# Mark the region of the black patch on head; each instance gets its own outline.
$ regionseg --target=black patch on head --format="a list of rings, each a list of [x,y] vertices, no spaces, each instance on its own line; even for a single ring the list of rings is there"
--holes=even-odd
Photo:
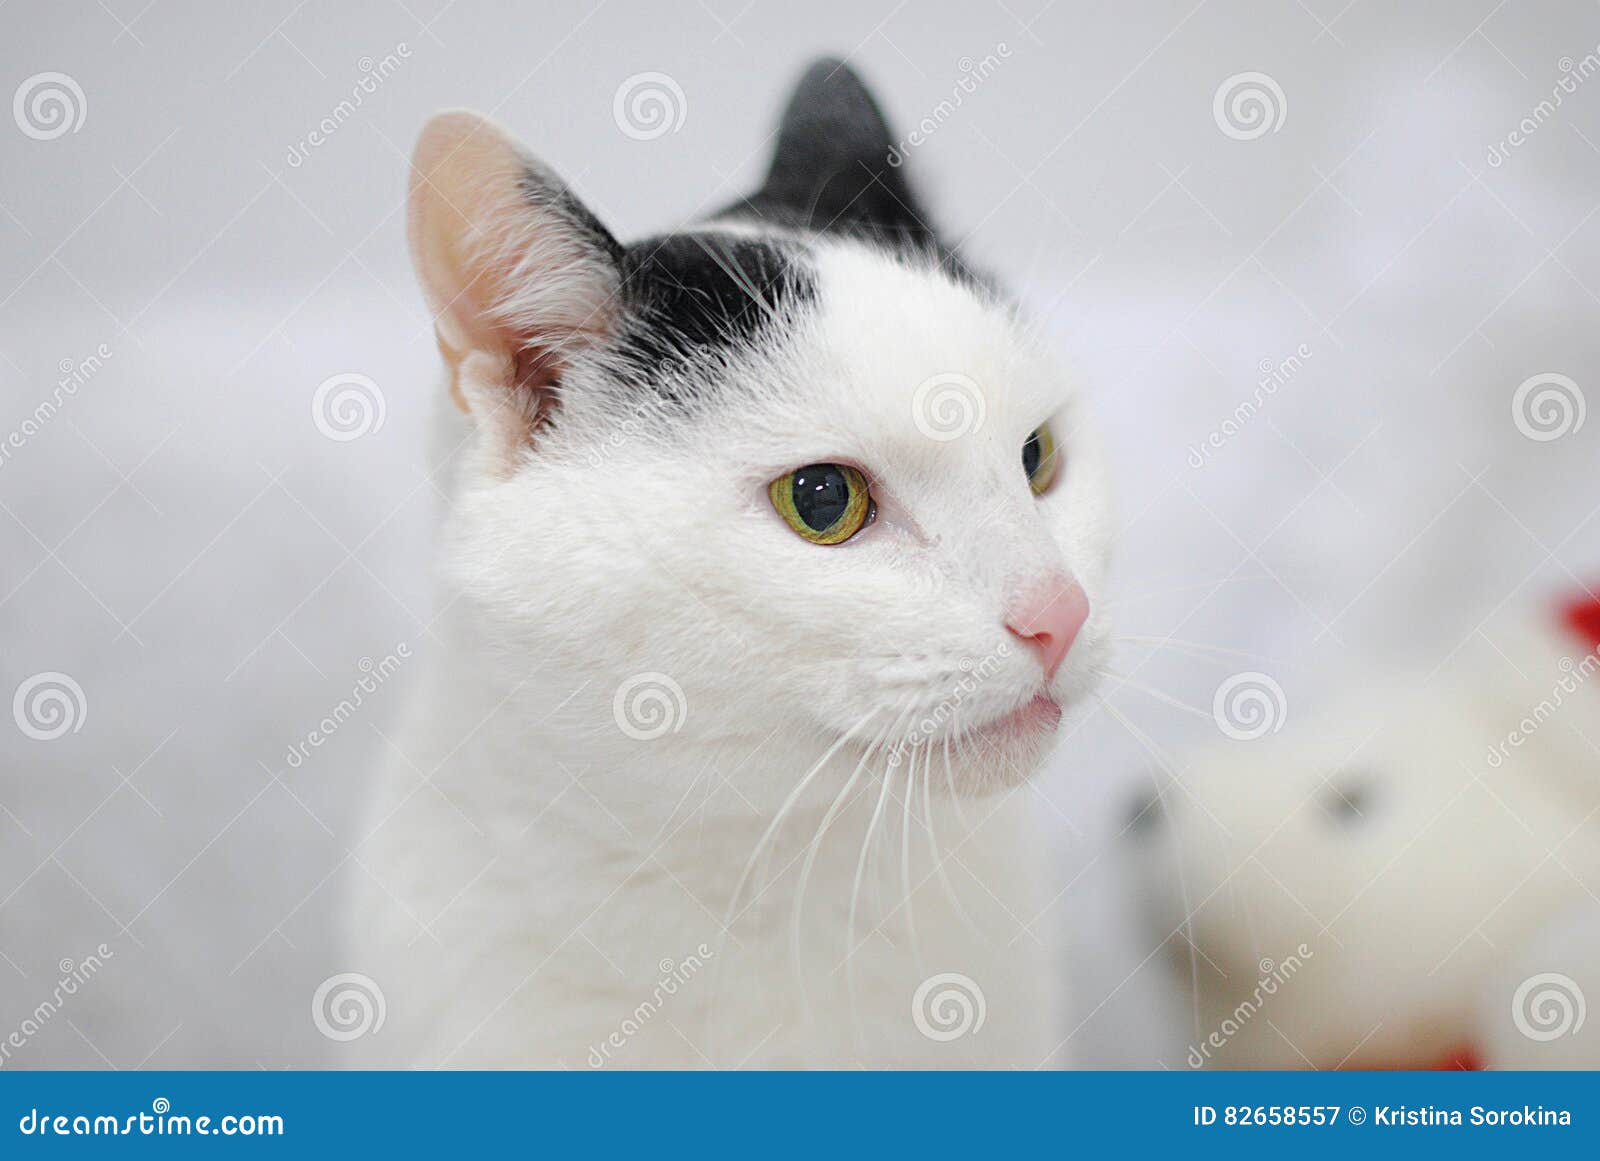
[[[679,233],[627,246],[620,259],[625,319],[615,347],[632,377],[655,386],[674,399],[679,386],[661,373],[670,367],[705,368],[736,347],[759,343],[764,335],[792,320],[797,309],[815,300],[816,286],[801,248],[775,241],[710,233]]]
[[[754,218],[786,228],[847,235],[940,263],[954,278],[977,282],[952,250],[943,244],[907,181],[899,151],[877,103],[859,77],[839,59],[825,58],[814,63],[801,79],[783,115],[773,161],[762,189],[723,211],[719,216]]]

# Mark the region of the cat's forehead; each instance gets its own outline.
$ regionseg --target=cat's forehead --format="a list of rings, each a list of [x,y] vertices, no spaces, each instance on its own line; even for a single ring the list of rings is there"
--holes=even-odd
[[[725,222],[709,228],[649,239],[626,248],[622,259],[625,318],[615,349],[630,387],[690,411],[790,413],[795,419],[827,420],[941,438],[967,412],[973,424],[1016,411],[1039,423],[1053,405],[1051,383],[1040,384],[1038,351],[1009,305],[946,253],[880,244],[873,240],[764,228],[751,223]]]

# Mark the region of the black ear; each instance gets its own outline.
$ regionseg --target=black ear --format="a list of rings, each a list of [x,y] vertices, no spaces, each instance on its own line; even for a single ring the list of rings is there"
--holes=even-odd
[[[882,237],[886,242],[937,251],[937,237],[904,176],[901,153],[876,102],[859,77],[841,60],[826,58],[812,64],[801,79],[783,115],[774,159],[762,188],[730,212],[754,213],[776,223],[812,229],[863,232]]]

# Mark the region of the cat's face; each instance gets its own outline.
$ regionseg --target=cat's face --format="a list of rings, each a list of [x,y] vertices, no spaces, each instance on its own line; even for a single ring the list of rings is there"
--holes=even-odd
[[[455,582],[487,614],[511,668],[568,700],[557,709],[592,746],[728,741],[783,767],[813,758],[841,738],[846,756],[873,748],[879,765],[944,761],[963,788],[1016,782],[1038,764],[1061,714],[1084,696],[1106,637],[1100,603],[1108,535],[1100,462],[1082,427],[1075,385],[1005,302],[977,282],[925,229],[897,172],[886,169],[887,133],[852,75],[813,72],[790,108],[773,173],[762,192],[696,230],[622,247],[492,126],[463,114],[437,119],[419,145],[412,215],[413,242],[463,401],[479,430],[451,524],[449,563]],[[820,166],[820,140],[866,170]]]

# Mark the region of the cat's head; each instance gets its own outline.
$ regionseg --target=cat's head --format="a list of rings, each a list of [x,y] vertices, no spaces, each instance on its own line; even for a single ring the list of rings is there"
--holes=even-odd
[[[759,192],[695,226],[625,246],[546,168],[491,122],[469,112],[442,113],[425,128],[415,154],[409,215],[412,248],[461,408],[472,421],[447,544],[447,570],[472,609],[480,611],[512,679],[538,689],[586,746],[666,747],[710,741],[772,746],[761,766],[811,760],[840,738],[847,758],[877,740],[879,762],[920,761],[949,742],[957,780],[967,786],[1014,782],[1037,766],[1064,707],[1083,698],[1106,632],[1100,606],[1108,534],[1101,467],[1083,429],[1076,386],[1019,313],[942,245],[906,181],[885,122],[863,84],[841,63],[821,62],[807,73],[785,112],[770,173]]]

